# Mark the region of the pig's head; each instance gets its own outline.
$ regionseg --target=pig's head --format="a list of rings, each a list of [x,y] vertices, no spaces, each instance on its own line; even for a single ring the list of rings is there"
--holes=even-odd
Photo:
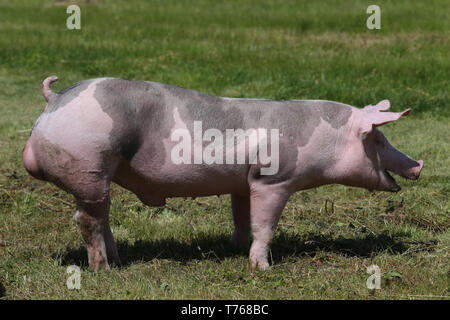
[[[375,190],[397,192],[401,189],[389,172],[394,173],[404,178],[414,180],[418,179],[423,165],[423,160],[416,161],[412,159],[392,146],[382,132],[376,128],[397,120],[402,116],[406,116],[410,113],[410,109],[398,113],[390,112],[385,112],[390,106],[389,100],[383,100],[374,106],[370,105],[362,109],[355,109],[348,139],[345,143],[343,154],[337,162],[337,170],[339,173],[340,182],[347,185],[361,187],[371,190]]]

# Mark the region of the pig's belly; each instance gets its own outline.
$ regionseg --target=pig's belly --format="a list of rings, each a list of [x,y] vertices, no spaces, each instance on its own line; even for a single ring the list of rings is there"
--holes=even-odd
[[[248,165],[182,165],[155,169],[150,167],[131,165],[128,162],[124,161],[120,163],[115,175],[113,181],[125,188],[135,193],[145,204],[152,205],[163,205],[165,198],[176,197],[195,197],[225,194],[248,194],[249,191],[247,179],[248,171]]]

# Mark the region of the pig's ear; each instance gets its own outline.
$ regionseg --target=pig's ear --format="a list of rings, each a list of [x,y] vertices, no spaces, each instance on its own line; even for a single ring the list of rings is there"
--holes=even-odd
[[[390,107],[390,101],[388,100],[381,100],[377,105],[373,106],[371,105],[365,106],[363,110],[368,111],[366,112],[384,111],[389,109]]]
[[[401,116],[406,116],[410,113],[411,109],[407,109],[401,112],[379,112],[382,110],[387,110],[390,105],[388,100],[383,100],[375,106],[368,106],[363,109],[363,123],[361,127],[360,136],[363,140],[367,135],[373,128],[379,126],[398,120]]]

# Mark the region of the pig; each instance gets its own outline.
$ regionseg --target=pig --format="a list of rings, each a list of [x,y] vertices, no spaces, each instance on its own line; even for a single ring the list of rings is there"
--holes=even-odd
[[[401,189],[389,172],[413,180],[418,179],[423,166],[423,160],[416,161],[393,147],[377,127],[387,124],[409,114],[411,109],[400,112],[387,112],[391,103],[387,100],[360,109],[346,104],[323,100],[300,100],[280,101],[261,99],[224,98],[157,82],[127,80],[115,78],[99,78],[82,81],[54,94],[49,85],[59,78],[52,76],[43,81],[42,92],[46,102],[45,109],[35,123],[23,151],[23,165],[31,176],[54,184],[74,196],[76,204],[75,218],[87,247],[90,269],[109,269],[112,264],[120,265],[120,260],[109,224],[110,184],[114,182],[135,194],[147,206],[163,206],[168,197],[195,197],[230,194],[234,229],[231,240],[236,246],[249,249],[251,271],[268,269],[268,248],[281,214],[291,193],[328,184],[339,184],[373,190],[397,192]],[[211,129],[226,136],[229,129],[276,129],[277,134],[266,141],[269,147],[277,143],[278,162],[275,173],[262,175],[262,170],[269,165],[260,161],[249,161],[249,136],[244,137],[246,162],[233,164],[196,162],[173,163],[173,150],[179,142],[171,135],[178,129],[183,129],[195,137],[194,121],[201,121],[204,130]],[[205,146],[215,143],[210,139],[199,142]],[[197,142],[191,142],[194,149]]]

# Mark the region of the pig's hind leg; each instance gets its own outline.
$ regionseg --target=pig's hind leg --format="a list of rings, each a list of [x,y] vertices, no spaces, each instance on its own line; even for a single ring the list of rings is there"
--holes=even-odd
[[[117,168],[118,160],[115,156],[109,153],[96,152],[94,148],[86,146],[81,155],[74,156],[75,152],[71,153],[66,150],[47,144],[45,151],[42,155],[43,161],[46,165],[45,170],[48,180],[75,196],[77,208],[74,218],[78,225],[87,247],[90,267],[92,270],[109,269],[108,261],[120,264],[119,258],[110,228],[109,219],[110,196],[109,195],[110,183]]]
[[[101,165],[102,170],[80,170],[77,178],[78,182],[77,187],[72,192],[76,198],[77,210],[74,217],[80,229],[83,238],[87,247],[90,268],[95,271],[101,269],[109,269],[108,261],[120,265],[120,260],[110,227],[109,219],[110,201],[109,191],[111,178],[115,170],[116,165],[111,165],[115,162],[110,158],[109,166]]]
[[[111,231],[109,221],[109,211],[110,201],[109,196],[98,202],[88,202],[77,198],[77,210],[74,217],[80,229],[83,238],[86,244],[87,248],[90,268],[95,271],[101,269],[109,269],[108,261],[120,265],[120,260],[117,249]]]

